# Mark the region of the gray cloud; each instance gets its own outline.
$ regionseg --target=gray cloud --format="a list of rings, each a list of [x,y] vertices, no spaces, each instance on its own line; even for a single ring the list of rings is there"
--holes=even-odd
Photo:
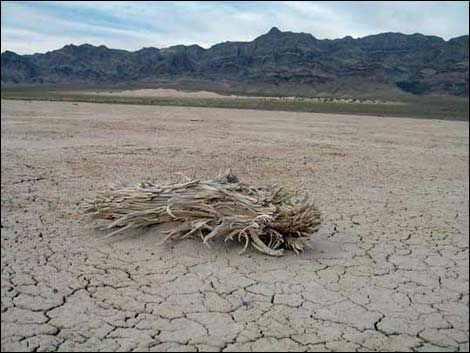
[[[348,35],[358,37],[383,32],[419,33],[442,36],[446,39],[468,33],[468,4],[464,2],[322,2],[292,1],[270,2],[105,2],[20,2],[8,1],[2,3],[2,51],[11,50],[23,53],[44,52],[71,43],[79,44],[84,43],[134,50],[147,46],[164,47],[177,44],[199,44],[205,48],[222,41],[248,41],[265,32],[272,26],[277,26],[283,30],[311,33],[318,38],[336,38]]]

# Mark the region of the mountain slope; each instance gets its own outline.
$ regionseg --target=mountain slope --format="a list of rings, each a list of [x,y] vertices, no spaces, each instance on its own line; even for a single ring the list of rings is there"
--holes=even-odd
[[[195,45],[187,46],[179,45],[164,49],[146,48],[133,52],[85,44],[79,46],[71,45],[44,54],[18,55],[12,52],[4,52],[1,56],[1,85],[30,84],[104,84],[108,85],[128,83],[151,85],[156,85],[160,82],[179,82],[192,81],[204,88],[221,86],[228,90],[243,90],[247,92],[294,94],[367,94],[394,93],[402,91],[418,94],[437,94],[465,96],[469,94],[469,36],[464,36],[445,41],[441,38],[418,34],[384,33],[356,39],[349,37],[333,40],[318,40],[310,34],[303,33],[283,32],[274,27],[267,33],[250,42],[224,42],[205,49]]]

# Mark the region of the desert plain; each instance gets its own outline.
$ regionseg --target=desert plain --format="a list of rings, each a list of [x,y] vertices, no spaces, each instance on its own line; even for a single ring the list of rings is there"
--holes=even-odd
[[[469,351],[469,122],[330,114],[161,106],[1,100],[1,351],[336,351]],[[96,223],[83,218],[80,205],[112,182],[136,183],[146,180],[170,182],[184,174],[210,178],[229,166],[240,179],[258,185],[279,183],[291,188],[301,186],[313,195],[324,217],[320,231],[312,236],[311,249],[298,256],[292,253],[276,259],[251,250],[239,256],[240,244],[217,242],[209,248],[193,238],[160,245],[161,231],[150,229],[105,240]]]

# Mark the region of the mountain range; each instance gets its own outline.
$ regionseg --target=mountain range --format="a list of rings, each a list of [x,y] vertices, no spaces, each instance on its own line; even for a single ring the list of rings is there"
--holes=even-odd
[[[8,51],[1,53],[1,86],[36,85],[87,85],[96,86],[135,85],[144,87],[177,86],[233,92],[309,95],[327,94],[336,95],[370,95],[408,93],[422,95],[429,94],[469,96],[469,35],[446,40],[439,37],[419,34],[383,33],[355,39],[351,37],[332,40],[326,39],[320,40],[307,33],[283,32],[274,26],[270,31],[249,42],[223,42],[206,49],[196,45],[179,45],[162,49],[147,47],[133,52],[86,44],[78,45],[67,45],[60,49],[41,54],[21,55]]]

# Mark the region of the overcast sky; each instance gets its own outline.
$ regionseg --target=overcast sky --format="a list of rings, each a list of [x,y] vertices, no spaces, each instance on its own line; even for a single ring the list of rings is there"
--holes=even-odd
[[[295,1],[267,2],[145,2],[131,1],[127,2],[45,1],[1,1],[1,51],[10,50],[23,54],[47,51],[60,48],[67,44],[82,44],[105,45],[112,48],[135,50],[145,47],[166,47],[178,44],[198,44],[206,48],[223,41],[250,41],[275,26],[284,31],[307,32],[318,38],[339,38],[349,35],[357,37],[384,32],[420,33],[439,36],[447,39],[469,33],[469,10],[467,2],[317,2]]]

